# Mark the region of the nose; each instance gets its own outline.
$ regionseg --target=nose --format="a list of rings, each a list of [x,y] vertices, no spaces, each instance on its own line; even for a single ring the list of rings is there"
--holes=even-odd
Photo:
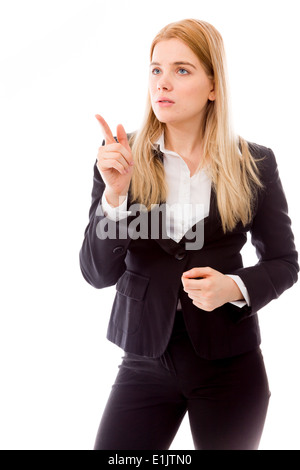
[[[169,88],[166,84],[162,84],[158,83],[157,85],[157,89],[160,91],[161,90],[169,90]]]
[[[164,76],[161,76],[157,82],[157,90],[159,91],[163,90],[170,91],[172,88],[172,84],[169,78],[164,74]]]

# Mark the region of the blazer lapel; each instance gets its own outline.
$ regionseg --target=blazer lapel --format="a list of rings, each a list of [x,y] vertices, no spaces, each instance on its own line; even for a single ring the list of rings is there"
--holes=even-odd
[[[177,242],[167,235],[166,226],[166,207],[165,203],[161,203],[148,214],[149,232],[149,238],[151,235],[151,230],[155,233],[154,240],[168,253],[175,256],[181,256],[186,250],[188,245],[188,250],[199,250],[206,244],[222,229],[219,215],[217,207],[216,196],[215,192],[212,187],[210,198],[210,207],[208,216],[194,224],[184,235],[181,240]],[[161,218],[159,220],[159,215],[156,216],[155,211],[160,214]],[[153,231],[153,221],[155,221],[155,230]],[[158,224],[158,219],[160,223]]]
[[[165,221],[166,223],[166,205],[163,201],[159,204],[147,214],[148,220],[148,236],[156,241],[161,247],[165,251],[174,256],[179,255],[184,252],[186,243],[190,243],[192,247],[196,234],[202,234],[204,244],[208,241],[215,232],[220,229],[220,219],[217,207],[216,195],[214,190],[212,187],[210,197],[210,204],[208,216],[194,224],[185,234],[178,243],[167,235]],[[159,158],[163,163],[163,154],[158,150],[154,152],[155,157]],[[130,195],[128,201],[128,209],[130,205]],[[158,217],[160,222],[157,227]],[[153,225],[153,221],[155,221],[155,228]]]

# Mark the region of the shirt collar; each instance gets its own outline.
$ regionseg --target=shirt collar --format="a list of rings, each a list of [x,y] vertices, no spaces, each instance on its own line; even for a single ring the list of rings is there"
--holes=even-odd
[[[165,149],[164,135],[164,131],[162,131],[162,133],[158,139],[156,140],[155,144],[158,145],[158,150],[163,154],[164,158],[165,158],[171,155],[179,157],[180,160],[183,161],[182,157],[180,157],[180,155],[175,152]],[[206,167],[201,170],[202,175],[207,173],[208,176],[207,169]]]
[[[162,133],[158,139],[156,140],[155,145],[158,145],[160,151],[163,152],[165,151],[164,144],[164,132],[162,132]]]
[[[156,140],[155,144],[159,146],[159,150],[166,156],[167,155],[171,155],[175,156],[180,157],[177,153],[169,150],[165,148],[164,135],[164,131],[163,131],[159,138]]]

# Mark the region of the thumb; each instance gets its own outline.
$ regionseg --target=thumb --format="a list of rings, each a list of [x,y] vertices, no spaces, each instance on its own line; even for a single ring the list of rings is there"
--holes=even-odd
[[[124,125],[119,124],[117,127],[117,136],[118,142],[124,146],[127,150],[131,151],[128,140],[126,132],[123,126]]]
[[[212,275],[213,271],[214,271],[212,268],[208,267],[195,267],[190,270],[183,273],[183,276],[187,278],[204,278],[209,276]]]

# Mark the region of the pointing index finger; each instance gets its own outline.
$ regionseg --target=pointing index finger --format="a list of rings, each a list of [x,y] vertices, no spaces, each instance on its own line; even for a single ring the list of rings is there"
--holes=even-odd
[[[107,123],[103,118],[103,117],[98,114],[95,115],[95,116],[99,123],[102,129],[104,136],[105,140],[105,144],[108,144],[115,143],[115,140],[111,131],[110,128]]]

